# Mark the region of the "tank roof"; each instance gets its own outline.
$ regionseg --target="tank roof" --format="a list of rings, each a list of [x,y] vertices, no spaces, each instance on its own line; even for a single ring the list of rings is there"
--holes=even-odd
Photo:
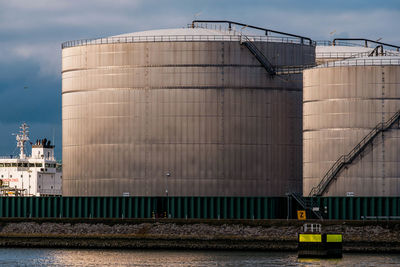
[[[183,28],[161,29],[128,33],[117,35],[101,38],[67,41],[62,44],[62,49],[71,47],[101,44],[127,43],[144,42],[178,42],[201,41],[232,41],[237,42],[242,40],[242,33],[234,29],[230,30],[224,29],[215,29],[196,27],[194,28]],[[287,37],[259,35],[248,35],[244,35],[252,41],[303,44],[300,38],[293,37]],[[314,45],[314,42],[308,45]]]
[[[317,41],[316,52],[316,59],[339,59],[343,60],[349,58],[367,57],[375,51],[386,56],[400,56],[400,52],[395,49],[386,46],[382,47],[374,45],[369,47],[349,42],[336,42],[336,46],[330,41]]]
[[[227,30],[208,29],[204,28],[173,28],[171,29],[162,29],[143,31],[128,33],[112,36],[110,37],[114,38],[117,37],[121,37],[142,36],[140,37],[149,36],[175,36],[179,35],[182,36],[189,35],[194,36],[192,35],[201,36],[208,36],[217,35],[221,36],[226,35],[235,35],[239,36],[240,34],[241,33],[234,30],[229,31]]]
[[[374,48],[369,47],[357,46],[325,46],[317,45],[316,48],[316,53],[340,53],[344,52],[357,53],[371,52]]]
[[[350,66],[373,66],[394,65],[400,65],[400,56],[377,56],[367,57],[363,56],[365,57],[359,57],[342,60],[338,61],[328,62],[324,64],[316,66],[315,68],[337,67]]]

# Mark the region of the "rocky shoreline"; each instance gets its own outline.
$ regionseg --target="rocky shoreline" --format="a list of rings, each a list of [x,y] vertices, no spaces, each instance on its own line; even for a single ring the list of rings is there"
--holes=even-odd
[[[296,221],[274,220],[263,221],[251,220],[146,220],[109,220],[91,219],[87,220],[75,219],[31,219],[15,220],[0,220],[0,246],[7,247],[56,247],[101,248],[136,248],[167,249],[212,249],[293,251],[297,250],[297,234],[303,222]],[[343,233],[343,248],[345,252],[400,252],[400,222],[394,221],[322,221],[324,232]]]

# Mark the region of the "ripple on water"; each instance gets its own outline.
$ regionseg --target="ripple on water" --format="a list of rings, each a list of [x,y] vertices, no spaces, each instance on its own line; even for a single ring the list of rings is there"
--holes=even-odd
[[[400,255],[390,254],[344,254],[343,259],[298,259],[296,253],[256,252],[216,251],[178,251],[156,250],[115,250],[61,249],[40,249],[0,248],[0,266],[91,266],[178,266],[222,266],[226,267],[235,266],[400,266]]]

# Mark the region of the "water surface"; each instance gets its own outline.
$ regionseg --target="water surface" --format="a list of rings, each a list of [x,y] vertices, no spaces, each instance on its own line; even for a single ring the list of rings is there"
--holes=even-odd
[[[38,249],[0,248],[0,266],[111,266],[218,266],[400,266],[400,255],[390,254],[344,254],[343,259],[332,260],[310,259],[298,259],[296,253],[254,252],[215,251],[176,251],[154,250],[105,250],[73,249]]]

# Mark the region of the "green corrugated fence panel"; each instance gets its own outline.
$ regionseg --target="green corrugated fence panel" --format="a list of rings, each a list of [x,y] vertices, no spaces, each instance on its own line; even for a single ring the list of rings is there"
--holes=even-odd
[[[107,218],[114,218],[114,197],[110,197],[109,199],[108,197],[108,214]],[[142,217],[143,219],[143,216]]]
[[[72,218],[76,218],[77,214],[77,204],[76,204],[77,202],[75,197],[72,198],[71,209],[72,207],[71,212],[71,214]]]
[[[47,197],[44,199],[44,203],[45,213],[43,217],[46,218],[47,216],[47,218],[51,217],[51,199],[53,198]]]
[[[132,200],[132,217],[134,218],[138,218],[139,216],[139,198],[137,197],[133,197]]]
[[[361,219],[361,201],[359,197],[357,197],[355,201],[355,215],[354,219],[357,220]]]
[[[17,210],[16,210],[17,212],[16,217],[21,217],[21,207],[22,209],[21,205],[22,205],[21,201],[21,197],[17,197]]]
[[[375,198],[373,197],[371,198],[370,199],[370,214],[367,215],[369,216],[375,216]]]
[[[396,202],[397,204],[397,216],[400,216],[400,197],[398,197]]]
[[[102,215],[103,218],[107,218],[107,198],[103,198],[103,202],[102,200],[103,204]]]
[[[328,200],[328,219],[332,219],[333,217],[333,201],[331,197],[329,197]]]
[[[223,208],[222,206],[223,212],[223,218],[226,219],[228,218],[228,208],[227,204],[228,202],[227,197],[224,197],[223,200]]]
[[[385,215],[383,216],[390,216],[390,204],[389,197],[386,197],[385,200]]]
[[[183,214],[184,218],[188,218],[189,217],[188,210],[188,197],[184,197],[184,202],[183,206],[184,206]]]
[[[133,207],[132,202],[135,200],[131,197],[129,197],[128,202],[128,218],[132,218],[132,211]]]
[[[116,209],[117,207],[118,213],[118,218],[125,218],[125,207],[123,203],[126,197],[118,197],[118,199],[117,204],[118,202]]]
[[[11,201],[11,217],[16,217],[15,214],[15,202],[16,198],[15,197],[10,199]]]
[[[214,197],[211,197],[209,203],[210,208],[209,213],[209,218],[212,219],[214,218],[214,211],[215,213],[214,206],[215,205],[214,202],[215,202]]]
[[[77,197],[76,206],[77,204],[76,211],[76,217],[81,218],[82,216],[82,197]]]
[[[203,200],[203,211],[202,218],[207,219],[208,217],[208,201],[207,197],[204,197]]]
[[[363,212],[362,216],[368,216],[368,199],[365,197],[364,196],[362,200],[363,204]]]
[[[190,197],[190,218],[194,218],[195,216],[194,209],[195,205],[194,201],[194,197]]]
[[[69,217],[69,198],[67,197],[63,197],[63,208],[64,212],[63,213],[63,217],[69,218],[67,217]]]
[[[51,197],[47,197],[46,200],[46,205],[45,203],[46,209],[46,213],[45,217],[49,217],[49,218],[53,217],[52,214],[52,206],[53,208],[52,204],[53,200],[52,202],[53,198]]]
[[[250,199],[250,219],[255,219],[254,206],[254,199],[252,196]]]
[[[376,203],[377,209],[377,216],[381,216],[383,215],[382,212],[383,204],[382,197],[378,197],[377,204]]]
[[[175,197],[171,197],[173,198],[170,198],[170,208],[171,218],[175,218]]]
[[[127,197],[123,197],[121,201],[121,216],[122,218],[126,218],[126,201]]]
[[[65,198],[63,197],[59,197],[58,200],[58,207],[56,212],[56,216],[60,218],[62,218],[66,217],[65,210],[66,210],[65,205]]]
[[[243,200],[243,208],[240,210],[242,210],[241,214],[242,214],[241,218],[243,219],[247,219],[248,218],[247,214],[248,216],[248,203],[247,199],[248,201],[247,197],[244,197]]]
[[[261,199],[259,196],[257,199],[257,219],[261,219],[262,218],[261,215]]]
[[[196,218],[201,218],[201,198],[199,197],[197,197],[197,213]]]
[[[335,197],[334,200],[335,200],[334,203],[334,218],[332,218],[337,220],[341,218],[339,217],[340,211],[340,201],[339,197]]]
[[[182,199],[181,197],[177,197],[177,218],[182,218]]]
[[[89,208],[90,206],[89,211],[89,218],[95,218],[95,198],[93,197],[89,197],[89,200],[88,200],[90,203]]]
[[[342,197],[341,200],[342,202],[342,206],[341,219],[345,220],[347,218],[346,214],[347,216],[347,199]]]
[[[236,197],[236,217],[234,218],[239,219],[241,218],[241,199],[240,197]]]
[[[23,217],[28,217],[29,215],[29,210],[28,201],[28,197],[24,197],[23,202],[24,203],[23,206]]]
[[[114,200],[114,216],[112,217],[117,218],[121,218],[120,202],[121,197],[115,197]]]
[[[52,207],[53,209],[52,208],[53,213],[53,217],[58,217],[59,205],[59,197],[54,197],[53,199],[53,203]]]
[[[0,217],[51,217],[108,218],[150,218],[168,211],[172,218],[208,218],[213,219],[217,218],[246,219],[265,219],[286,218],[287,207],[286,198],[280,197],[0,197]],[[400,197],[324,197],[316,199],[317,204],[324,213],[327,219],[340,219],[359,220],[363,216],[400,216]]]
[[[360,197],[356,197],[354,204],[354,220],[358,220],[360,219],[362,215],[361,216],[362,212],[362,198]]]
[[[90,213],[89,210],[89,201],[88,197],[85,197],[83,200],[84,204],[83,215],[84,218],[88,218],[90,217],[89,214]]]
[[[5,217],[10,217],[9,210],[10,205],[10,201],[9,198],[6,198],[5,201],[4,210],[5,208]]]
[[[94,198],[96,199],[96,204],[97,202],[96,209],[96,218],[101,218],[101,198],[99,197]]]
[[[41,208],[40,209],[41,213],[40,211],[40,216],[41,218],[45,218],[46,216],[46,198],[41,198],[39,199],[40,205]]]
[[[277,218],[274,216],[276,215],[275,212],[275,205],[276,203],[275,198],[271,198],[270,201],[270,216],[268,216],[272,219],[273,219]]]
[[[269,212],[268,203],[269,205],[268,199],[266,196],[264,199],[264,204],[263,215],[263,219],[269,219],[268,212]]]
[[[217,204],[216,206],[217,210],[216,213],[217,219],[223,218],[223,215],[221,213],[221,199],[219,196],[216,201],[217,201],[216,204]]]
[[[21,204],[22,200],[21,202],[22,197],[16,197],[16,217],[21,217],[21,213],[22,203]]]
[[[33,217],[34,209],[34,200],[33,198],[29,198],[29,216],[27,217]]]
[[[144,197],[141,197],[140,200],[140,218],[144,218],[145,212],[145,201]]]

